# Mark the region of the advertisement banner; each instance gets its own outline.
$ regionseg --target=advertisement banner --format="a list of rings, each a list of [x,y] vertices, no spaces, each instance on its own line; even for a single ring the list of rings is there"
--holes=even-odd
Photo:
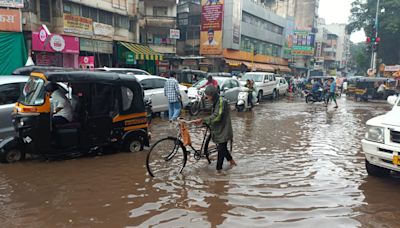
[[[83,51],[91,52],[96,53],[101,53],[112,54],[113,52],[113,46],[112,42],[107,41],[95,40],[88,39],[84,38],[80,38],[80,50]]]
[[[222,28],[223,18],[224,0],[202,0],[201,4],[202,4],[201,24],[200,45],[200,55],[222,55]]]
[[[79,56],[79,68],[81,69],[85,69],[94,70],[95,58],[94,56]]]
[[[176,29],[170,29],[170,38],[173,39],[180,39],[180,30]]]
[[[24,1],[22,0],[0,0],[0,7],[19,8],[23,8],[24,6]]]
[[[307,31],[295,31],[293,36],[292,45],[292,55],[293,55],[314,56],[315,36],[316,35]]]
[[[32,32],[32,50],[34,51],[53,52],[57,52],[73,54],[79,54],[80,51],[79,46],[79,38],[77,37],[61,35],[54,34],[50,35],[50,37],[44,43],[40,41],[40,37],[38,32]]]
[[[14,9],[0,9],[0,31],[5,31],[20,32],[22,31],[21,16],[20,10]]]
[[[93,29],[94,35],[103,36],[113,38],[114,34],[114,27],[110,25],[100,23],[96,22],[93,22]]]
[[[64,14],[63,22],[64,26],[64,32],[69,33],[74,33],[86,35],[93,35],[93,28],[92,23],[93,25],[93,21],[91,18],[87,18],[73,15],[69,14]]]
[[[239,0],[237,0],[233,2],[233,44],[234,44],[238,45],[238,49],[240,49],[241,30],[240,26],[241,24],[242,19],[241,16],[242,12],[241,7],[241,1]]]

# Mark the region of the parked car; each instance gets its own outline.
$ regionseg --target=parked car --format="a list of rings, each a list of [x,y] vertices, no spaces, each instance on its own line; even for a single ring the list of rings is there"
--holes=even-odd
[[[278,95],[278,92],[276,75],[272,73],[260,72],[249,72],[245,74],[244,74],[240,81],[242,85],[245,85],[247,80],[253,80],[255,83],[255,87],[257,92],[257,96],[259,101],[265,96],[270,96],[274,99],[276,99]]]
[[[224,96],[226,100],[227,99],[229,103],[236,103],[238,98],[238,95],[240,91],[240,86],[241,88],[240,82],[236,79],[235,79],[228,77],[219,77],[221,76],[214,77],[213,75],[213,79],[217,81],[219,85],[220,91],[221,96]],[[202,79],[197,83],[192,86],[194,87],[189,88],[188,93],[189,99],[191,100],[195,100],[198,95],[198,91],[200,87],[201,87],[207,83],[207,79]]]
[[[288,83],[285,78],[281,77],[276,77],[277,83],[277,88],[278,92],[276,93],[280,96],[285,96],[287,95],[289,86]]]
[[[11,114],[16,103],[21,94],[25,84],[29,78],[28,76],[0,76],[0,135],[0,141],[9,136],[15,135],[14,127],[13,127]]]
[[[94,70],[99,71],[113,72],[123,74],[143,75],[152,75],[146,71],[140,69],[132,68],[112,68],[105,67],[101,68],[97,68]]]
[[[389,175],[391,170],[400,172],[400,101],[400,97],[396,96],[391,96],[386,100],[393,105],[393,109],[385,114],[371,119],[366,122],[367,128],[365,138],[362,142],[362,147],[365,154],[366,161],[366,169],[369,175],[378,176],[384,176]]]
[[[168,111],[168,102],[167,98],[164,93],[164,86],[167,79],[162,77],[150,75],[134,75],[143,87],[145,94],[145,98],[150,98],[152,103],[152,109],[153,113],[163,112]],[[179,85],[181,97],[182,97],[183,108],[187,106],[189,102],[187,91],[187,87],[185,86]]]

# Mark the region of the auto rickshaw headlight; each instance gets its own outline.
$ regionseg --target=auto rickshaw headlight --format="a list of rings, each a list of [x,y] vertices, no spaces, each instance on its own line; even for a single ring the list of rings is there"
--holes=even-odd
[[[20,126],[24,126],[25,124],[25,122],[21,119],[19,123]]]
[[[367,131],[365,135],[366,140],[367,140],[379,143],[384,143],[384,128],[380,127],[372,126],[367,126]]]

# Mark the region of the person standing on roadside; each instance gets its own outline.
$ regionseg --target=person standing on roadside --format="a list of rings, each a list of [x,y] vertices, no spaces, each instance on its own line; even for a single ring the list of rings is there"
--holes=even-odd
[[[236,166],[236,163],[233,159],[228,149],[228,142],[233,140],[233,132],[228,102],[223,98],[219,96],[217,89],[214,86],[210,85],[206,87],[205,94],[207,98],[212,104],[212,113],[210,116],[203,119],[199,119],[192,121],[196,124],[199,125],[203,123],[210,127],[211,131],[212,140],[217,144],[218,154],[217,164],[216,168],[218,173],[220,173],[223,167],[223,163],[225,158],[229,161],[231,166]]]
[[[171,122],[177,120],[180,114],[181,108],[181,98],[180,94],[178,81],[176,79],[176,74],[175,72],[171,72],[168,79],[165,84],[164,89],[164,93],[167,98],[168,98],[169,108],[169,121]]]

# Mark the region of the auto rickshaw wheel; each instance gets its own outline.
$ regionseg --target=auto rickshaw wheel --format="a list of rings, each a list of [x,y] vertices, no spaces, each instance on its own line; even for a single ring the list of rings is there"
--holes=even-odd
[[[132,153],[138,152],[143,150],[144,148],[143,140],[137,137],[130,137],[132,138],[128,138],[125,143],[125,150]]]
[[[25,158],[25,154],[21,151],[15,148],[15,149],[8,150],[1,153],[0,158],[1,162],[6,163],[14,163],[24,159]]]

